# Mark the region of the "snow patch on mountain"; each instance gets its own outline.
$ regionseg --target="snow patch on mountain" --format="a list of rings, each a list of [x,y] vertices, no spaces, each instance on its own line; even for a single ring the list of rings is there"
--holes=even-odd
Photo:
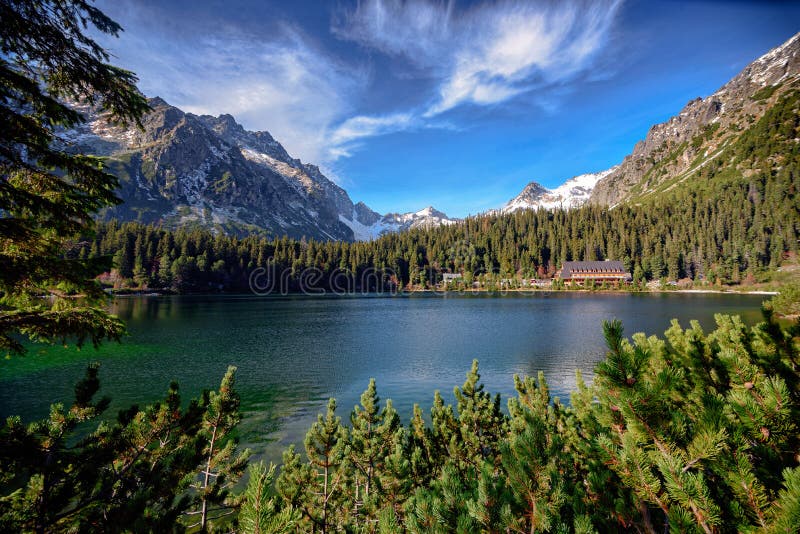
[[[615,171],[618,165],[602,172],[579,175],[567,181],[563,184],[553,189],[549,189],[535,182],[529,183],[519,195],[509,201],[506,205],[501,208],[501,213],[510,213],[522,209],[536,209],[540,208],[549,209],[563,208],[568,209],[575,208],[585,204],[596,184],[602,179]]]
[[[796,49],[792,54],[792,48],[797,48],[798,40],[800,40],[800,33],[797,33],[783,44],[771,50],[756,60],[750,65],[751,69],[749,76],[751,81],[762,86],[773,85],[781,82],[793,74],[788,67],[790,63],[790,56],[797,53]],[[776,80],[776,74],[780,75]]]
[[[383,234],[392,230],[385,227],[380,220],[372,224],[364,224],[357,218],[355,210],[350,220],[343,215],[339,214],[339,220],[346,225],[352,230],[356,241],[370,241],[378,238]]]
[[[430,206],[416,212],[401,213],[389,213],[382,216],[370,210],[360,202],[361,207],[356,205],[350,218],[340,215],[340,221],[353,230],[355,241],[366,241],[373,240],[387,233],[397,232],[415,228],[430,228],[443,225],[449,225],[457,223],[459,219],[452,218]]]
[[[292,187],[299,193],[305,197],[314,188],[315,182],[308,174],[301,169],[278,159],[249,147],[241,147],[240,151],[243,157],[249,161],[266,166],[271,169],[285,179],[288,185]]]

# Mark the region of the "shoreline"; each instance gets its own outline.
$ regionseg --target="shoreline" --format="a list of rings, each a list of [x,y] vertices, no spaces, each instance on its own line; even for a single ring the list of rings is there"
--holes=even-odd
[[[778,295],[778,291],[754,290],[745,291],[718,289],[648,289],[635,291],[618,289],[582,289],[508,288],[492,290],[471,288],[462,290],[434,289],[407,289],[399,291],[365,292],[357,291],[341,294],[329,290],[324,293],[312,293],[300,291],[283,293],[275,293],[276,296],[311,296],[386,295],[391,296],[409,294],[438,294],[445,295],[521,293],[529,294],[544,293],[608,294],[717,294],[736,295],[773,296]],[[129,289],[121,290],[105,289],[108,295],[115,298],[122,297],[157,296],[206,295],[242,295],[265,296],[247,292],[192,292],[180,293],[175,291],[163,289]]]
[[[446,294],[450,293],[455,294],[478,293],[509,293],[513,292],[524,293],[576,293],[629,294],[646,294],[650,293],[655,294],[673,294],[677,293],[686,294],[708,294],[751,295],[774,296],[780,293],[776,291],[756,290],[743,291],[731,290],[705,289],[649,289],[637,291],[614,289],[541,289],[509,288],[496,290],[480,289],[450,290],[426,289],[405,290],[397,293],[439,293]]]

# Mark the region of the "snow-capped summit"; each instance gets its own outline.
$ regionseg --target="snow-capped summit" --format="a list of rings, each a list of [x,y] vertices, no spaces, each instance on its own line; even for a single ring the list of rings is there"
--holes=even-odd
[[[422,225],[440,224],[446,221],[453,221],[445,214],[430,206],[416,212],[411,212],[402,214],[394,213],[389,213],[384,216],[384,220],[392,220],[399,224],[411,223],[415,227]]]
[[[230,115],[211,116],[186,113],[157,97],[148,100],[151,109],[142,119],[143,129],[110,124],[101,110],[75,104],[76,109],[87,115],[89,120],[73,129],[60,132],[60,137],[69,149],[107,157],[108,168],[120,178],[121,186],[118,193],[125,203],[104,210],[99,217],[161,224],[168,228],[198,226],[221,232],[245,235],[252,232],[264,232],[274,236],[306,237],[321,240],[370,240],[388,232],[455,222],[443,213],[429,207],[414,213],[380,215],[361,202],[354,204],[345,190],[327,178],[318,166],[293,158],[271,134],[265,131],[247,131]]]
[[[615,171],[616,166],[602,172],[585,174],[574,177],[563,184],[553,189],[548,189],[536,182],[529,183],[519,195],[509,201],[506,205],[501,208],[501,213],[510,213],[522,209],[532,209],[543,208],[547,209],[562,208],[568,209],[581,206],[588,200],[594,187],[598,181]]]
[[[443,225],[455,224],[459,219],[454,219],[430,206],[416,212],[401,213],[389,213],[383,216],[373,211],[364,204],[360,202],[354,206],[352,217],[340,216],[340,221],[352,229],[356,240],[370,240],[375,239],[387,233],[396,232],[419,227],[428,228]]]

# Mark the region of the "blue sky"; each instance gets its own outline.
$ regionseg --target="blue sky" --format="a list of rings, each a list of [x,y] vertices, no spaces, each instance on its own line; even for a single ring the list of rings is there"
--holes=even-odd
[[[100,0],[96,4],[126,29],[118,39],[101,39],[119,64],[139,74],[141,90],[193,113],[232,114],[249,130],[269,130],[295,157],[319,165],[357,201],[362,200],[378,212],[414,211],[430,204],[452,216],[464,216],[500,206],[533,180],[551,188],[578,174],[603,170],[619,162],[652,125],[677,113],[690,99],[712,93],[748,63],[800,30],[800,3],[757,1],[485,1],[371,0],[327,2],[243,0]]]

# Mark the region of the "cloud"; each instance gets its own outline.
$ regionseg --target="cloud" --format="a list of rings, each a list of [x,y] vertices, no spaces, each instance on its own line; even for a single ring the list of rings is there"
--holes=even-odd
[[[403,59],[437,80],[436,90],[423,115],[429,118],[464,104],[489,105],[503,102],[523,93],[564,83],[590,70],[592,58],[607,42],[620,2],[615,0],[603,0],[559,3],[515,1],[483,4],[463,12],[456,12],[452,2],[445,3],[420,0],[365,0],[353,11],[340,13],[334,20],[332,30],[337,36]]]
[[[132,5],[118,20],[124,21],[126,31],[117,39],[108,40],[108,46],[119,59],[119,63],[137,73],[140,78],[140,88],[149,96],[161,96],[170,103],[187,111],[200,114],[231,114],[249,130],[267,130],[287,148],[290,154],[307,162],[324,163],[329,158],[330,138],[333,125],[354,114],[353,101],[365,91],[369,79],[365,69],[341,61],[315,46],[313,40],[294,27],[281,23],[275,31],[265,32],[267,36],[256,35],[222,23],[205,25],[200,21],[191,21],[192,31],[177,28],[140,5]]]
[[[442,54],[442,47],[447,46],[458,32],[453,20],[454,2],[436,3],[426,0],[410,0],[406,1],[392,0],[383,1],[369,0],[358,4],[355,10],[351,11],[342,10],[333,17],[331,31],[340,38],[353,41],[392,55],[403,56],[419,66],[430,67],[437,63]]]
[[[414,114],[410,113],[398,113],[381,116],[357,116],[347,119],[334,130],[330,138],[331,146],[328,153],[332,159],[351,156],[353,149],[358,147],[358,141],[363,138],[406,130],[418,126],[418,122]]]
[[[362,73],[344,67],[310,47],[296,35],[290,39],[276,43],[239,43],[235,46],[226,40],[223,47],[210,46],[207,55],[198,66],[202,72],[214,72],[216,79],[214,85],[199,86],[186,106],[189,111],[209,113],[231,113],[247,127],[252,129],[268,127],[273,135],[294,155],[306,161],[321,162],[327,157],[331,125],[353,112],[351,99],[363,90],[366,81]]]
[[[618,0],[582,0],[577,2],[537,3],[523,0],[485,3],[466,9],[456,9],[455,3],[426,0],[363,0],[354,7],[334,13],[330,29],[335,36],[384,53],[391,61],[388,69],[411,67],[412,82],[397,85],[418,92],[421,100],[406,107],[367,115],[357,109],[375,82],[364,55],[352,55],[343,48],[325,50],[313,36],[280,19],[245,20],[197,11],[176,16],[178,7],[138,0],[100,0],[100,7],[122,23],[126,30],[119,39],[104,39],[104,43],[119,59],[118,63],[140,75],[140,88],[149,96],[158,96],[190,112],[212,114],[230,113],[249,130],[267,129],[296,157],[325,166],[352,154],[370,137],[425,128],[453,128],[437,116],[464,105],[491,106],[537,90],[537,100],[552,105],[555,91],[546,92],[590,71],[593,57],[605,46],[618,6]],[[386,98],[390,94],[380,93],[393,85],[385,84],[370,97]]]
[[[350,118],[341,123],[333,132],[330,137],[330,146],[328,150],[328,155],[332,161],[344,157],[351,157],[355,151],[362,146],[362,141],[366,138],[400,132],[427,129],[458,131],[463,129],[448,121],[424,117],[420,110],[412,110],[405,112],[371,116],[361,115]]]

